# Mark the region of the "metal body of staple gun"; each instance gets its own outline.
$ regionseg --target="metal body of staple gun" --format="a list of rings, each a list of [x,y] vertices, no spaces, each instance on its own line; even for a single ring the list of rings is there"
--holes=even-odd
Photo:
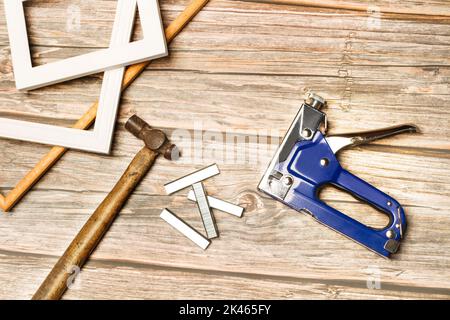
[[[404,125],[373,131],[335,136],[325,136],[327,121],[326,115],[319,110],[326,104],[324,99],[314,94],[310,94],[300,110],[261,181],[258,188],[265,193],[298,211],[302,211],[311,215],[321,223],[357,242],[371,250],[385,257],[397,252],[400,244],[400,240],[404,237],[406,229],[406,220],[403,208],[396,200],[354,175],[342,168],[336,157],[336,153],[346,147],[363,144],[382,138],[405,132],[418,132],[417,127],[410,125]],[[318,198],[319,189],[327,184],[331,184],[346,191],[376,208],[389,216],[390,220],[388,225],[382,229],[371,228],[329,206]]]

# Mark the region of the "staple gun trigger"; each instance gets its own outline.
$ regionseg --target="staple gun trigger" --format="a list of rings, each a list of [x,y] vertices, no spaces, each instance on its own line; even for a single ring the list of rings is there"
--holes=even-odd
[[[265,193],[298,211],[303,211],[308,213],[321,223],[357,242],[384,257],[388,257],[397,251],[406,230],[406,220],[403,208],[396,200],[343,168],[335,156],[342,149],[363,144],[402,133],[409,133],[418,132],[418,127],[408,124],[382,129],[357,133],[351,133],[326,136],[327,120],[326,114],[319,110],[327,104],[324,99],[314,94],[310,94],[298,113],[258,186],[259,190]],[[390,218],[387,226],[381,229],[371,228],[331,207],[319,199],[318,194],[321,188],[328,184],[333,185],[348,192],[384,213]]]

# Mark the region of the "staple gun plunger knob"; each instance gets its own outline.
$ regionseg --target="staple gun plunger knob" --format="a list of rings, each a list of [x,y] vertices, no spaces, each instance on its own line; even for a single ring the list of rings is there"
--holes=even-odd
[[[411,125],[403,125],[371,131],[330,136],[326,136],[327,116],[320,109],[326,105],[326,101],[321,97],[315,94],[310,94],[298,113],[276,153],[260,183],[258,189],[298,211],[306,212],[310,214],[321,223],[357,242],[384,257],[388,257],[397,251],[406,230],[406,220],[403,208],[396,200],[341,167],[336,155],[341,150],[348,147],[364,144],[379,139],[407,132],[418,132],[418,127]],[[319,199],[318,193],[321,188],[327,184],[331,184],[348,192],[378,209],[389,217],[389,223],[385,228],[379,229],[371,228],[333,208],[329,206]]]

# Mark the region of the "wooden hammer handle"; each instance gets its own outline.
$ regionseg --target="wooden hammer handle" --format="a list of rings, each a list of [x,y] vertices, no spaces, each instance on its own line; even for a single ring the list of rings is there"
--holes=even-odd
[[[139,183],[145,176],[159,155],[145,146],[135,157],[113,189],[99,206],[86,223],[54,267],[33,297],[32,300],[56,300],[60,299],[70,284],[68,281],[71,274],[77,268],[81,269],[84,264],[101,240],[130,195]]]

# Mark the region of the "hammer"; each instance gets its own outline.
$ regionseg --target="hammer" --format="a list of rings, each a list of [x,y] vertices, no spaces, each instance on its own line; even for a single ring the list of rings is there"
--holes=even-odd
[[[125,128],[129,131],[136,137],[144,141],[145,145],[136,155],[120,179],[112,190],[98,207],[72,242],[32,298],[34,300],[59,300],[67,289],[71,284],[69,279],[74,271],[79,271],[85,263],[108,230],[115,218],[139,183],[145,176],[152,166],[159,155],[163,155],[167,160],[177,160],[180,154],[178,148],[168,140],[164,132],[151,127],[142,119],[135,115],[126,122]]]

